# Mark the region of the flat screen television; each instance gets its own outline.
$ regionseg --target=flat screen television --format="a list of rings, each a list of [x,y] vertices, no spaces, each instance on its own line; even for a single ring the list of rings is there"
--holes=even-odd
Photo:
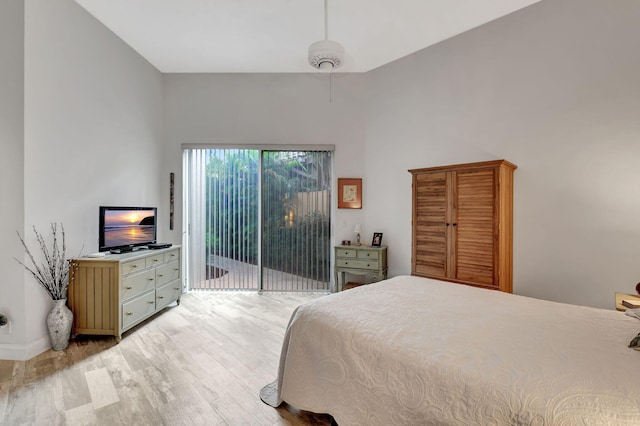
[[[156,225],[157,207],[123,207],[101,206],[99,210],[99,252],[110,251],[119,253],[123,252],[132,251],[135,247],[139,247],[154,243],[156,243],[157,231]]]

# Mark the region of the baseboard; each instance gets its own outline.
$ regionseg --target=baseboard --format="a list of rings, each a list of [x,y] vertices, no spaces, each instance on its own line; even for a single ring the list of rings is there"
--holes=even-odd
[[[46,336],[24,345],[16,344],[0,344],[0,360],[5,360],[26,361],[42,353],[51,348],[50,338]]]

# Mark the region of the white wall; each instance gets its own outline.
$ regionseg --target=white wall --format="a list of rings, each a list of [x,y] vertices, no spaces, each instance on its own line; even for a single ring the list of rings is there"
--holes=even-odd
[[[190,75],[175,74],[164,76],[166,141],[167,158],[171,159],[166,169],[176,172],[176,231],[172,237],[172,242],[180,242],[181,216],[181,145],[186,143],[251,144],[334,144],[335,148],[334,177],[360,177],[363,172],[362,158],[365,154],[363,121],[361,103],[363,96],[361,74],[332,75],[332,92],[329,93],[329,75],[274,74]],[[363,210],[334,210],[336,240],[353,239],[353,223],[364,221]]]
[[[0,174],[0,233],[3,243],[0,247],[0,270],[2,274],[0,281],[0,314],[6,315],[11,322],[10,327],[0,328],[0,346],[14,357],[18,355],[25,342],[25,326],[26,322],[24,276],[22,268],[13,258],[21,258],[22,252],[15,231],[22,231],[24,227],[23,213],[24,195],[23,173],[24,107],[23,96],[24,80],[23,75],[24,5],[21,0],[0,1],[0,79]]]
[[[168,217],[167,207],[160,205],[161,195],[165,190],[161,165],[163,161],[162,136],[162,76],[159,72],[72,0],[27,0],[25,4],[24,69],[24,226],[28,242],[35,248],[32,226],[47,234],[50,222],[62,222],[65,226],[69,256],[97,251],[98,205],[158,205],[161,216]],[[50,344],[45,325],[45,319],[51,305],[49,295],[27,276],[24,297],[20,293],[8,295],[9,305],[26,305],[23,328],[24,357],[28,358],[48,348]],[[0,358],[8,357],[4,348],[0,345]],[[159,227],[159,239],[163,238],[165,227]],[[15,239],[13,234],[5,236],[8,241]]]
[[[407,169],[504,158],[518,165],[515,176],[514,292],[541,298],[612,309],[615,291],[632,292],[640,277],[640,87],[640,3],[618,0],[605,2],[597,0],[547,0],[368,73],[366,177],[368,191],[367,224],[386,234],[392,275],[410,272],[411,179]]]

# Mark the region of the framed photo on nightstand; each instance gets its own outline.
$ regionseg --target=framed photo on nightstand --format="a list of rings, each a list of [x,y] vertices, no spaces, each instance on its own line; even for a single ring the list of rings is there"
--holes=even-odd
[[[373,236],[373,238],[371,246],[374,247],[380,247],[382,242],[383,233],[374,233]]]

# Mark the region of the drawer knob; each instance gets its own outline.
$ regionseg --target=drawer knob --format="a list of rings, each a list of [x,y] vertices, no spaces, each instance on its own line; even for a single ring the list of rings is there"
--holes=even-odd
[[[155,279],[153,277],[149,277],[148,280],[148,281],[152,281]]]
[[[371,256],[370,255],[370,253],[367,253],[367,257]]]
[[[126,315],[129,316],[133,315],[133,313],[131,312],[126,312]]]
[[[175,257],[175,254],[171,254],[170,257]]]
[[[348,265],[348,262],[345,262],[345,265]]]
[[[165,297],[163,296],[158,296],[158,299],[162,299]]]
[[[174,271],[179,271],[179,268],[174,268]]]
[[[367,264],[367,267],[370,267],[370,264]]]
[[[165,275],[161,274],[158,274],[158,277],[162,277]]]
[[[126,290],[130,290],[133,288],[130,286],[125,287]]]
[[[158,262],[158,259],[153,259],[153,262]]]
[[[174,287],[174,290],[180,290],[180,287]]]
[[[132,265],[131,266],[132,270],[133,269],[138,267],[138,265],[134,264]]]
[[[154,301],[149,301],[146,303],[150,304],[154,304]]]

